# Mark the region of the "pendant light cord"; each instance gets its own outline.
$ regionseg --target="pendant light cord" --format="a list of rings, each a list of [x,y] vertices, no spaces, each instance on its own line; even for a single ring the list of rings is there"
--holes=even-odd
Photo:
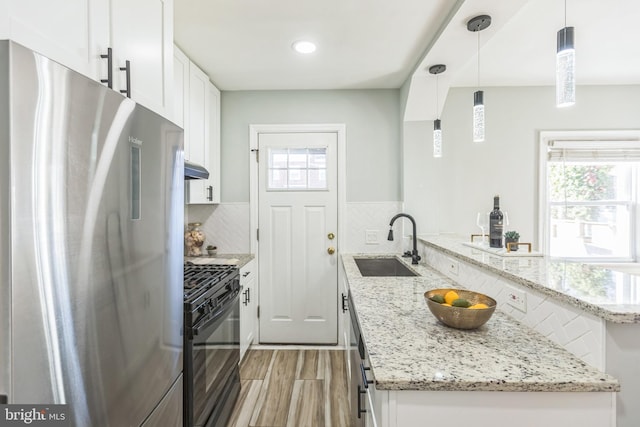
[[[438,91],[439,85],[438,83],[439,75],[436,74],[436,119],[439,119],[439,108],[438,110],[439,104],[439,96]]]
[[[567,0],[565,0],[564,3],[564,26],[566,29],[567,25]]]
[[[478,90],[480,87],[480,31],[477,31],[477,84]]]

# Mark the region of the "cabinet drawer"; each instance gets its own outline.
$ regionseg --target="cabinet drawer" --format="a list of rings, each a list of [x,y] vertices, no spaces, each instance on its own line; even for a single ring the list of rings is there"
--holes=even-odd
[[[256,261],[252,260],[240,269],[240,281],[241,285],[246,285],[244,284],[248,283],[254,279],[256,273],[255,272],[255,262]]]

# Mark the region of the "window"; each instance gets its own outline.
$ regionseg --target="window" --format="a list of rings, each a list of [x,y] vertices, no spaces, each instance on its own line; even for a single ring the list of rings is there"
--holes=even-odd
[[[326,157],[327,147],[321,148],[270,148],[268,152],[268,169],[267,167],[268,180],[267,191],[275,191],[327,190],[327,177],[326,173],[327,165],[327,159]]]
[[[541,134],[541,178],[540,217],[542,221],[541,236],[545,253],[553,257],[581,260],[635,261],[638,229],[637,204],[638,179],[640,170],[640,138],[603,140],[603,136],[621,136],[596,131],[589,139],[575,136],[588,136],[565,133]]]

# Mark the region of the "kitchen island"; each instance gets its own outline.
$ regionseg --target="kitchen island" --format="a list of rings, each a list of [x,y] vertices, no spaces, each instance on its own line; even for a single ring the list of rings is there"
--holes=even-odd
[[[508,314],[557,343],[584,361],[619,380],[621,389],[616,398],[617,427],[636,427],[640,418],[640,407],[636,404],[640,389],[640,301],[640,267],[636,264],[588,264],[541,257],[515,256],[497,256],[468,246],[469,236],[443,234],[418,236],[418,244],[425,263],[462,285],[492,296]],[[519,295],[522,304],[514,304],[513,295]]]
[[[590,366],[558,345],[517,321],[498,309],[487,323],[477,330],[465,331],[449,328],[438,321],[428,310],[423,295],[426,290],[462,286],[425,265],[413,266],[402,260],[420,276],[413,277],[362,277],[352,255],[342,255],[344,272],[369,357],[375,400],[373,406],[378,426],[403,427],[432,425],[440,427],[466,425],[471,421],[479,426],[560,426],[575,425],[600,427],[616,425],[615,395],[619,388],[618,380]]]

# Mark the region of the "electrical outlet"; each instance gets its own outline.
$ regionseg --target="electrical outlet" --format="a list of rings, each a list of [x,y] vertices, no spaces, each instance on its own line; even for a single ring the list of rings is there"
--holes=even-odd
[[[526,313],[526,292],[511,286],[507,286],[507,303],[517,309],[525,313]]]
[[[365,243],[369,245],[375,245],[379,244],[379,230],[365,230]]]
[[[451,259],[448,259],[447,264],[447,269],[449,273],[457,276],[459,273],[459,262]]]

